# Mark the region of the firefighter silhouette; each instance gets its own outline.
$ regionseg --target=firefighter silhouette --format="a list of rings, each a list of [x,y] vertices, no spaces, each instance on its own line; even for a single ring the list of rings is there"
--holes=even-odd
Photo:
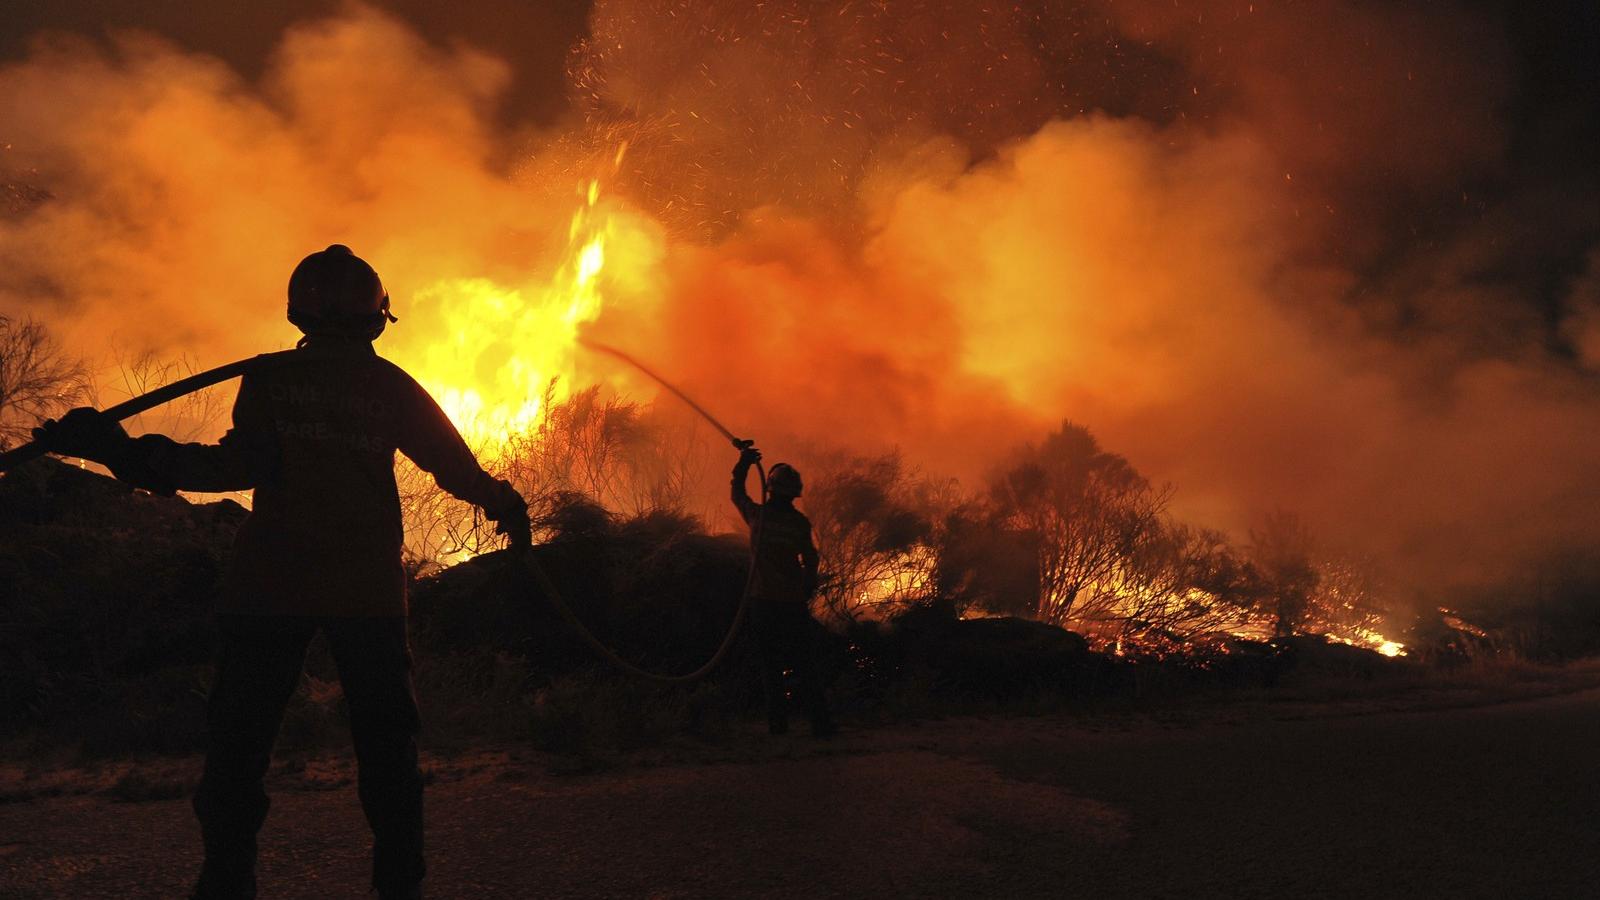
[[[293,363],[243,376],[229,430],[216,445],[184,444],[156,434],[133,439],[110,416],[82,407],[34,432],[48,450],[105,463],[118,478],[158,492],[255,490],[252,511],[240,527],[218,602],[220,650],[208,707],[208,746],[202,779],[193,802],[202,830],[205,858],[194,898],[255,897],[256,838],[270,805],[262,782],[286,705],[298,683],[307,646],[318,630],[326,637],[344,691],[359,769],[358,794],[373,834],[372,885],[381,898],[418,897],[424,872],[421,777],[415,741],[421,725],[413,689],[407,630],[402,520],[393,467],[398,449],[453,495],[482,507],[500,531],[522,546],[530,541],[525,501],[510,484],[487,475],[438,405],[408,374],[375,353],[372,343],[394,318],[378,274],[345,246],[335,245],[307,257],[293,270],[288,289],[288,319],[305,334]]]
[[[744,447],[732,473],[732,501],[752,533],[756,555],[750,602],[750,623],[757,641],[770,733],[781,734],[788,732],[788,700],[784,674],[790,670],[796,678],[796,701],[810,722],[813,734],[826,737],[835,731],[825,700],[818,664],[818,623],[811,617],[810,602],[817,585],[818,557],[809,520],[793,504],[804,488],[798,471],[786,463],[775,464],[767,474],[767,498],[759,505],[749,495],[745,486],[749,469],[762,458],[759,449]]]

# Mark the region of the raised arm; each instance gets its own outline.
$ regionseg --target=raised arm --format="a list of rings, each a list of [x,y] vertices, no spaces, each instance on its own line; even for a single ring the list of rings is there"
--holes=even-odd
[[[746,485],[749,469],[762,458],[760,451],[751,446],[744,448],[732,471],[731,492],[731,499],[744,521],[748,524],[753,522],[759,513],[760,505],[749,496]]]

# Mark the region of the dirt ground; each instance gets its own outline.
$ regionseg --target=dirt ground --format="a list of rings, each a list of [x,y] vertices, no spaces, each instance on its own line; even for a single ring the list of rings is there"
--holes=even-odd
[[[429,763],[430,897],[492,897],[1575,897],[1600,895],[1600,690],[1527,701],[1432,710],[1222,708],[1191,716],[972,718],[858,731],[829,742],[746,734],[723,746],[669,748],[599,771],[578,774],[536,754],[486,753]],[[198,835],[182,792],[199,762],[182,760],[89,772],[12,772],[0,811],[0,898],[180,897],[198,866]],[[367,838],[346,762],[328,759],[274,774],[274,806],[263,836],[263,898],[338,898],[364,895]],[[71,788],[95,777],[109,784],[92,794]]]

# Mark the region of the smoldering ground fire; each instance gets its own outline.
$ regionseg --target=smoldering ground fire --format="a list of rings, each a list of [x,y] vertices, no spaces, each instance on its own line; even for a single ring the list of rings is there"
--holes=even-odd
[[[568,59],[569,113],[533,126],[506,120],[517,60],[427,39],[398,16],[364,4],[294,23],[257,76],[148,32],[118,31],[101,40],[46,33],[0,72],[1,159],[11,209],[0,224],[0,305],[46,322],[64,344],[102,360],[116,347],[219,361],[289,343],[278,299],[291,261],[336,237],[361,250],[385,276],[401,319],[379,350],[413,371],[478,442],[496,443],[597,382],[627,398],[650,398],[653,386],[576,348],[580,331],[635,350],[801,463],[896,452],[931,483],[951,476],[974,490],[1069,419],[1142,473],[1174,519],[1227,533],[1243,547],[1275,510],[1292,510],[1324,557],[1370,565],[1393,606],[1448,607],[1455,590],[1502,581],[1593,546],[1600,403],[1592,384],[1597,252],[1533,303],[1516,280],[1487,277],[1506,258],[1495,232],[1522,209],[1562,221],[1564,249],[1592,223],[1558,197],[1501,193],[1494,209],[1473,194],[1507,169],[1512,51],[1483,13],[1450,7],[1392,10],[1345,4],[862,5],[599,3]]]

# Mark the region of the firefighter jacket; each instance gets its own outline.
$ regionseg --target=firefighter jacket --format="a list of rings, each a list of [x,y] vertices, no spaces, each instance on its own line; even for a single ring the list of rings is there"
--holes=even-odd
[[[240,527],[218,603],[220,613],[337,616],[400,616],[406,613],[406,576],[402,566],[403,526],[394,470],[397,449],[434,478],[443,490],[493,512],[522,506],[513,487],[486,474],[450,421],[425,390],[403,370],[378,356],[366,340],[310,339],[292,361],[242,378],[230,428],[217,445],[179,443],[157,434],[137,438],[127,462],[113,469],[118,477],[153,490],[218,492],[254,489],[253,508]]]
[[[811,525],[807,517],[786,500],[757,503],[749,496],[745,484],[748,466],[742,463],[734,469],[731,489],[732,500],[750,531],[753,543],[759,537],[751,595],[753,599],[771,602],[791,602],[808,603],[817,585],[818,569],[818,554],[813,542]]]

